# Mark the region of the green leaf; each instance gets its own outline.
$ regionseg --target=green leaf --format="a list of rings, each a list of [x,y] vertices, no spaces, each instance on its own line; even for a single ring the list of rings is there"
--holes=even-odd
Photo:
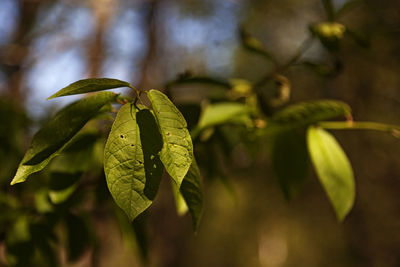
[[[191,132],[194,139],[198,134],[205,129],[218,125],[229,123],[249,125],[251,124],[251,120],[249,116],[251,110],[245,105],[241,103],[221,102],[222,103],[213,104],[206,106],[201,115],[197,127]]]
[[[194,230],[197,231],[203,212],[203,194],[201,176],[196,160],[193,157],[193,161],[188,172],[185,177],[180,188],[180,193],[183,197],[184,201],[185,201],[190,213],[192,218],[193,226]]]
[[[102,92],[77,101],[64,108],[60,111],[34,135],[30,146],[19,166],[16,174],[11,183],[11,185],[25,181],[30,174],[37,172],[43,169],[50,161],[53,158],[66,147],[66,145],[83,126],[92,118],[93,118],[104,105],[116,99],[117,95],[111,92]]]
[[[74,192],[78,185],[78,182],[82,175],[82,173],[64,173],[52,172],[50,176],[49,190],[48,195],[52,203],[59,204],[65,202]]]
[[[340,101],[330,100],[320,100],[316,101],[310,102],[305,102],[289,106],[273,115],[269,122],[268,122],[266,130],[269,131],[276,131],[293,129],[305,126],[324,120],[341,116],[350,116],[351,112],[350,107],[346,104]]]
[[[150,206],[157,192],[163,171],[161,162],[159,159],[158,154],[162,146],[162,139],[158,131],[156,122],[153,116],[149,110],[143,110],[137,111],[133,105],[129,103],[121,107],[113,125],[105,147],[104,164],[104,168],[108,187],[116,203],[128,216],[132,222],[135,218]]]
[[[345,33],[346,33],[346,26],[337,22],[333,22],[329,21],[331,22],[323,22],[313,25],[311,25],[309,29],[310,29],[311,33],[318,38],[323,46],[330,51],[334,52],[335,51],[339,51],[340,49],[340,42],[343,38]]]
[[[151,101],[153,109],[163,140],[163,146],[160,154],[160,158],[168,173],[180,188],[181,183],[189,169],[193,158],[193,146],[191,138],[187,128],[186,122],[182,114],[168,98],[168,97],[159,91],[155,90],[150,90],[148,93],[149,100]]]
[[[244,48],[251,52],[258,54],[271,61],[275,64],[277,64],[277,61],[274,55],[269,51],[265,48],[261,41],[252,36],[246,31],[242,28],[240,31],[240,36],[241,42]]]
[[[338,220],[342,221],[349,212],[354,204],[355,194],[355,187],[353,173],[351,165],[346,155],[334,137],[323,129],[314,127],[309,127],[307,135],[308,148],[312,162],[316,170],[318,177],[328,196],[335,210]]]
[[[67,241],[67,256],[68,262],[73,262],[78,260],[84,253],[88,248],[90,244],[90,230],[86,220],[82,217],[72,214],[67,214],[65,221],[66,225]]]
[[[67,173],[73,174],[87,171],[93,164],[94,158],[95,158],[94,151],[96,141],[99,139],[99,135],[94,133],[83,133],[77,135],[68,145],[62,152],[59,156],[54,159],[49,167],[52,172]]]
[[[130,84],[127,82],[115,79],[103,78],[93,78],[91,79],[86,79],[75,82],[60,90],[56,93],[48,98],[48,100],[57,97],[70,95],[81,94],[87,93],[122,87],[130,87]]]
[[[300,191],[308,174],[308,163],[309,165],[307,146],[304,138],[295,131],[285,131],[275,135],[272,148],[272,164],[282,191],[286,199],[289,200],[293,199]]]
[[[171,181],[175,203],[176,209],[178,215],[181,216],[185,215],[188,211],[189,210],[187,205],[181,193],[180,192],[178,187],[175,182]]]

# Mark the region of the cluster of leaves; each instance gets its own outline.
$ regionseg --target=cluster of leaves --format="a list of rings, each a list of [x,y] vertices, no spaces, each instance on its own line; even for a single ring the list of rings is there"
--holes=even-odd
[[[51,224],[42,227],[45,233],[40,234],[42,239],[46,236],[52,236],[57,222],[65,221],[67,229],[79,227],[68,239],[72,239],[70,248],[71,260],[76,259],[89,244],[89,226],[84,217],[68,211],[78,203],[67,203],[75,200],[72,196],[77,189],[82,175],[92,168],[96,146],[101,143],[99,134],[88,129],[89,121],[103,117],[113,110],[112,103],[122,104],[115,119],[104,148],[104,159],[96,160],[96,167],[103,163],[106,181],[110,192],[116,203],[132,221],[149,207],[156,195],[165,168],[172,180],[175,195],[179,200],[180,210],[189,211],[193,219],[193,226],[196,231],[203,212],[203,202],[202,183],[199,170],[193,154],[193,145],[184,117],[170,100],[160,91],[152,90],[146,93],[151,104],[152,110],[145,106],[138,95],[133,102],[112,92],[99,92],[77,101],[62,109],[35,134],[27,151],[24,156],[12,181],[12,185],[26,181],[29,176],[42,170],[48,165],[51,172],[47,190],[40,190],[36,197],[37,209],[44,216],[32,216],[42,223]],[[34,253],[34,247],[42,253],[50,250],[49,239],[43,240],[44,248],[36,244],[34,227],[37,223],[30,223],[31,216],[21,216],[13,224],[16,231],[9,231],[8,254],[9,262],[21,266],[31,263],[34,258],[21,253]],[[87,93],[120,87],[133,87],[128,83],[113,79],[88,79],[73,83],[49,98],[75,94]],[[87,239],[74,238],[77,233],[86,233]],[[55,260],[54,256],[45,258]]]

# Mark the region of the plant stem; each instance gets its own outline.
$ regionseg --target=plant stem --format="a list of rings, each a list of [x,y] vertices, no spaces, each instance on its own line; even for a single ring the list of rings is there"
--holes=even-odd
[[[295,54],[285,63],[276,67],[273,71],[268,73],[262,77],[259,81],[255,83],[254,88],[256,92],[262,85],[263,85],[273,78],[278,74],[283,72],[296,63],[305,52],[310,48],[312,43],[314,39],[311,35],[308,38],[304,40],[300,46]]]

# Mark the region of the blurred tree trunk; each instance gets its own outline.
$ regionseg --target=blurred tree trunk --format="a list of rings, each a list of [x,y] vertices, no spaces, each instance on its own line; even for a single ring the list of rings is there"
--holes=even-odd
[[[97,77],[101,76],[102,72],[102,64],[104,60],[104,34],[107,29],[110,20],[113,16],[114,12],[114,8],[116,4],[114,0],[90,0],[91,5],[94,13],[95,23],[95,28],[93,34],[93,38],[87,47],[88,51],[88,61],[89,77]]]
[[[157,11],[159,3],[158,0],[151,0],[145,3],[145,5],[148,5],[147,10],[146,16],[144,19],[145,23],[143,24],[147,26],[145,30],[147,39],[146,41],[147,45],[147,50],[142,62],[141,67],[141,76],[139,81],[137,85],[138,89],[142,90],[146,90],[151,89],[154,84],[151,79],[152,67],[156,55],[157,45],[157,31],[156,27],[157,21]]]
[[[6,93],[6,97],[10,99],[14,103],[22,107],[26,96],[22,86],[22,79],[26,73],[23,65],[29,53],[29,51],[31,40],[28,35],[34,26],[40,6],[48,1],[46,0],[18,0],[18,15],[19,19],[16,26],[11,42],[6,46],[2,55],[1,54],[3,67],[7,78]]]

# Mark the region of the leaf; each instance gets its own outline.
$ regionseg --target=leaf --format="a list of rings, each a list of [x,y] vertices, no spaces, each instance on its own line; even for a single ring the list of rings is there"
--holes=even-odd
[[[70,95],[81,94],[87,93],[122,87],[130,87],[130,84],[127,82],[115,79],[103,78],[93,78],[91,79],[86,79],[77,81],[60,90],[56,93],[49,97],[48,100],[53,98]]]
[[[185,215],[188,211],[189,210],[187,205],[175,182],[171,181],[175,203],[176,209],[178,215],[181,216]]]
[[[272,148],[272,164],[282,191],[286,199],[289,200],[293,199],[301,189],[308,174],[308,155],[307,146],[304,138],[294,131],[284,131],[275,135]]]
[[[92,133],[85,133],[83,134],[79,134],[69,142],[68,146],[64,149],[60,155],[53,160],[51,164],[49,169],[54,172],[64,173],[68,173],[73,174],[87,171],[93,164],[94,158],[94,148],[96,142],[99,138],[98,134]]]
[[[163,141],[163,146],[160,154],[160,158],[168,173],[180,188],[182,181],[189,169],[193,158],[193,146],[191,138],[187,128],[186,122],[183,116],[171,101],[162,92],[155,90],[151,90],[147,93],[152,105],[153,109]]]
[[[106,104],[116,99],[117,95],[111,92],[102,92],[77,101],[67,106],[60,111],[34,135],[30,146],[19,166],[16,174],[11,183],[11,185],[25,181],[30,174],[40,171],[49,163],[51,159],[58,155],[79,130]]]
[[[78,182],[82,175],[82,173],[64,173],[52,172],[50,176],[49,190],[48,195],[52,203],[59,204],[65,202],[74,192],[78,185]]]
[[[28,216],[19,216],[10,228],[6,233],[6,238],[5,242],[7,250],[6,255],[8,263],[12,266],[30,266],[33,253],[34,253],[34,245],[31,239],[29,220]]]
[[[156,121],[149,110],[142,110],[137,112],[135,107],[129,103],[121,107],[114,122],[105,147],[104,164],[104,168],[108,187],[116,203],[128,216],[132,222],[135,218],[150,206],[157,192],[161,178],[163,169],[158,154],[162,146],[162,139],[158,131]]]
[[[349,106],[343,102],[339,101],[331,100],[319,100],[317,101],[309,102],[305,102],[297,104],[292,105],[274,114],[268,123],[266,129],[268,131],[276,131],[287,130],[301,127],[321,121],[336,117],[343,116],[350,116],[351,110]]]
[[[200,132],[205,129],[211,127],[222,124],[231,123],[248,125],[252,123],[249,115],[251,111],[246,105],[239,103],[225,102],[213,104],[206,106],[200,117],[197,127],[193,129],[192,134],[193,138],[197,137]]]
[[[312,162],[316,170],[318,177],[328,196],[335,210],[338,220],[342,221],[349,212],[354,204],[355,194],[355,187],[353,173],[351,165],[345,153],[332,135],[320,128],[310,127],[308,130],[307,136],[308,148]]]
[[[67,241],[67,256],[68,262],[73,262],[78,260],[84,253],[88,248],[90,244],[90,230],[88,225],[84,218],[73,214],[67,214],[65,222],[66,223]]]
[[[275,64],[277,64],[277,61],[274,55],[265,48],[261,41],[252,36],[246,31],[242,28],[240,31],[240,36],[241,42],[244,48],[251,52],[258,54],[271,61]]]
[[[190,213],[192,218],[193,226],[194,230],[197,231],[203,212],[203,194],[201,176],[196,160],[193,157],[193,161],[188,172],[185,177],[180,188],[180,193],[183,197],[184,201],[185,201]]]
[[[309,29],[310,29],[311,33],[318,38],[323,46],[330,51],[334,52],[340,50],[340,42],[343,38],[345,33],[346,33],[346,26],[337,22],[323,22],[313,25],[311,25]]]

